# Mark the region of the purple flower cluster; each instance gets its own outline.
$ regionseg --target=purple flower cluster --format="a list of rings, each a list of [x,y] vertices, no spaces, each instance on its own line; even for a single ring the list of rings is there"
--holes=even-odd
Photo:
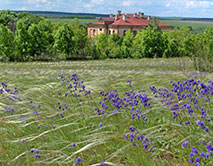
[[[79,157],[76,158],[76,163],[79,163],[83,161],[83,159]]]
[[[39,150],[31,149],[30,148],[30,153],[35,153],[34,157],[36,158],[40,158],[39,154]]]
[[[130,133],[131,132],[130,134],[126,134],[124,137],[127,141],[128,139],[130,143],[131,142],[134,147],[138,145],[143,145],[144,150],[145,149],[148,149],[149,147],[149,151],[152,152],[153,152],[154,146],[152,145],[152,141],[149,140],[148,137],[144,137],[143,135],[137,135],[136,132],[136,128],[134,126],[130,126],[129,129]]]
[[[82,95],[85,96],[89,95],[92,92],[88,90],[86,90],[85,84],[84,86],[84,81],[80,80],[80,79],[76,73],[73,73],[71,77],[65,76],[61,74],[60,73],[59,78],[56,78],[56,80],[61,82],[61,87],[62,87],[60,91],[58,91],[58,94],[60,98],[64,98],[62,97],[68,98],[70,98],[79,99],[76,101],[81,102],[82,100]],[[57,111],[56,116],[59,116],[62,120],[65,116],[65,111],[70,111],[69,105],[63,102],[58,102],[57,104],[56,113]]]
[[[57,112],[56,116],[60,115],[61,119],[65,118],[64,117],[64,116],[63,112],[68,111],[69,113],[70,109],[69,106],[65,103],[61,103],[59,102],[57,103],[58,107],[56,110]]]
[[[7,93],[8,95],[8,103],[10,103],[10,100],[12,102],[17,99],[18,99],[20,98],[16,96],[19,92],[17,88],[15,86],[14,89],[9,88],[9,87],[5,82],[1,82],[0,85],[0,94]]]
[[[66,87],[66,92],[64,93],[64,97],[70,97],[79,98],[81,95],[82,92],[84,96],[85,96],[89,95],[91,92],[87,90],[86,89],[85,84],[84,86],[84,81],[81,81],[77,75],[76,73],[73,73],[71,77],[66,77],[63,75],[59,75],[58,81],[61,81],[61,87]],[[62,94],[59,90],[58,93],[59,95],[63,95]],[[81,98],[78,100],[81,101]]]
[[[98,166],[105,166],[105,161],[104,160],[102,161],[101,162]]]
[[[177,81],[177,83],[170,81],[172,87],[171,91],[167,90],[166,88],[160,89],[155,88],[154,86],[150,87],[149,87],[152,91],[155,96],[156,97],[160,97],[163,104],[164,104],[168,107],[169,107],[172,112],[173,118],[174,119],[181,116],[180,120],[187,119],[184,123],[186,125],[191,125],[191,123],[195,123],[194,119],[197,119],[197,125],[200,125],[201,129],[202,129],[207,132],[209,132],[209,127],[206,127],[208,126],[203,124],[206,122],[210,122],[211,120],[208,115],[209,109],[208,105],[210,105],[210,99],[213,94],[213,83],[210,79],[207,84],[205,84],[199,80],[197,81],[194,79],[191,79],[187,80],[183,81],[185,82]],[[189,118],[193,119],[190,123]],[[182,124],[182,122],[179,123]]]
[[[202,151],[203,152],[199,152],[197,148],[193,147],[192,147],[191,151],[188,156],[189,156],[189,162],[191,163],[195,163],[195,166],[199,166],[201,161],[204,162],[210,158],[210,156],[213,156],[213,147],[211,146],[211,142],[207,143],[203,140],[202,143],[202,145],[206,147],[206,151],[205,149],[206,152]],[[182,145],[185,149],[189,143],[190,145],[189,141],[185,141]]]
[[[145,94],[143,90],[135,92],[136,91],[132,90],[129,92],[125,92],[124,96],[123,97],[119,96],[118,92],[115,90],[111,91],[113,92],[100,92],[100,94],[103,98],[102,101],[99,102],[101,108],[95,108],[95,112],[96,111],[98,115],[102,115],[111,113],[113,114],[117,112],[126,111],[130,112],[131,114],[131,119],[138,119],[143,118],[146,122],[148,119],[146,116],[147,113],[151,112],[151,110],[145,112],[144,108],[149,108],[151,104],[150,103],[151,98],[150,98]]]
[[[6,101],[8,106],[5,106],[4,108],[5,112],[6,112],[11,115],[13,115],[15,110],[14,109],[13,107],[9,107],[9,103],[13,103],[15,100],[19,100],[21,99],[17,96],[19,93],[18,89],[16,87],[12,88],[8,88],[10,87],[4,82],[1,82],[0,85],[0,95],[4,95],[7,97],[3,99],[5,99],[8,101]]]

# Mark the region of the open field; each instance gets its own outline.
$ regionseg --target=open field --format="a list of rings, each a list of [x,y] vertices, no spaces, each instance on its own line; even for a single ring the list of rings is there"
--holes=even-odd
[[[172,22],[186,23],[193,23],[202,24],[206,24],[210,25],[213,24],[213,21],[204,21],[190,20],[163,20],[161,21]]]
[[[54,23],[60,23],[64,24],[65,23],[72,23],[74,19],[69,19],[55,18],[47,18]],[[80,24],[85,25],[91,22],[94,22],[98,20],[96,19],[79,19]]]
[[[161,20],[163,21],[159,21],[165,24],[177,27],[187,26],[187,27],[191,26],[193,31],[194,32],[199,33],[203,33],[201,32],[205,31],[205,29],[209,27],[213,27],[213,22],[203,21],[187,21],[189,20],[185,21],[176,21],[170,20],[172,21],[168,20],[167,21]]]
[[[213,74],[195,72],[191,61],[187,58],[173,58],[169,59],[123,59],[90,61],[11,63],[0,63],[0,110],[0,166],[13,165],[19,166],[30,165],[53,165],[68,166],[72,165],[89,166],[87,165],[98,166],[102,161],[105,165],[138,166],[151,166],[155,165],[164,166],[185,166],[190,165],[188,161],[188,155],[194,145],[200,152],[206,148],[201,145],[202,138],[207,142],[212,141],[212,134],[213,126],[212,121],[208,124],[210,133],[206,132],[197,127],[182,124],[183,120],[187,119],[193,125],[195,118],[183,117],[172,119],[172,113],[168,107],[161,103],[161,98],[155,98],[149,87],[164,88],[172,89],[170,81],[177,82],[179,79],[182,83],[186,79],[194,78],[198,79],[207,84],[208,80],[213,79]],[[213,109],[212,96],[210,96],[210,102],[203,103],[209,110],[207,118],[213,120],[212,107]],[[119,104],[114,101],[125,96],[125,91],[127,96],[124,100],[130,102],[125,108],[123,106],[118,110]],[[201,165],[210,166],[213,164],[212,155],[207,159],[201,159]],[[129,138],[131,134],[143,135],[143,140],[139,141],[139,137],[135,137],[133,143]],[[133,114],[137,115],[137,108],[142,111],[144,117],[138,118],[133,118]],[[187,140],[191,143],[185,150],[182,146],[182,143]],[[134,94],[140,96],[143,103],[136,97],[128,98]],[[111,100],[107,101],[109,94],[112,96]],[[102,91],[111,93],[105,94],[101,93]],[[136,129],[131,128],[128,128],[133,125]],[[76,164],[76,159],[81,163]],[[104,113],[101,117],[98,113]],[[128,133],[128,139],[124,138]]]

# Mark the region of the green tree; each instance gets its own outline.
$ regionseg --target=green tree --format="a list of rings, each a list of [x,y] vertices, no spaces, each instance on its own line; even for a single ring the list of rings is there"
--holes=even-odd
[[[97,54],[99,55],[98,58],[100,59],[104,59],[108,57],[109,53],[108,37],[105,33],[102,33],[98,35],[95,37],[96,46]]]
[[[133,43],[134,53],[134,57],[139,57],[137,58],[145,57],[149,58],[158,57],[162,57],[165,50],[168,46],[168,41],[167,36],[162,33],[157,27],[151,28],[152,27],[148,27],[148,28],[143,30],[137,34]]]
[[[46,27],[44,23],[39,23],[38,25],[34,24],[33,24],[29,27],[28,31],[30,38],[31,46],[29,54],[34,58],[36,58],[43,53],[47,52],[48,47],[50,46],[53,41],[52,35],[51,32],[50,27]]]
[[[37,15],[30,14],[26,14],[26,16],[19,17],[19,21],[17,22],[24,24],[27,30],[28,30],[29,27],[33,24],[38,24],[41,20],[45,19]]]
[[[132,32],[129,30],[125,33],[125,35],[123,39],[122,46],[123,56],[124,58],[128,58],[132,57],[132,51],[131,53],[133,42],[134,36]]]
[[[108,38],[109,53],[108,57],[111,58],[122,58],[123,56],[123,54],[121,46],[123,41],[123,37],[117,34],[111,34],[113,35],[109,35]]]
[[[87,44],[88,37],[87,36],[87,29],[85,27],[81,26],[78,19],[76,18],[74,23],[70,25],[72,26],[71,27],[74,33],[74,38],[73,38],[75,43],[74,50],[73,52],[77,55],[82,55],[83,57],[86,53],[85,50],[85,48]]]
[[[20,61],[26,61],[30,59],[30,55],[29,57],[31,51],[32,45],[31,46],[32,41],[31,43],[31,38],[27,30],[26,24],[25,26],[22,22],[19,22],[18,20],[17,26],[17,30],[15,38],[16,53],[15,60]]]
[[[164,51],[163,56],[164,58],[173,57],[179,57],[180,55],[180,53],[178,49],[178,41],[176,39],[170,38],[168,36],[168,32],[165,32],[163,33],[164,37],[164,41],[167,41],[168,45],[167,47]]]
[[[184,26],[180,29],[176,30],[172,30],[169,32],[168,33],[168,37],[169,41],[174,40],[177,42],[179,56],[189,56],[187,49],[186,51],[184,44],[185,46],[184,42],[187,42],[184,40],[189,40],[186,38],[190,37],[191,33],[190,34],[190,29],[188,27],[184,27]]]
[[[69,24],[65,24],[59,28],[54,37],[55,41],[54,46],[57,51],[61,54],[65,55],[65,57],[66,59],[70,57],[71,54],[74,50],[75,44],[74,37],[74,33],[72,29],[67,25]]]
[[[0,61],[8,61],[13,60],[14,56],[14,38],[13,34],[8,28],[1,24],[0,25]]]
[[[51,50],[53,46],[54,42],[54,38],[53,33],[54,35],[53,29],[53,25],[50,20],[46,19],[45,20],[41,20],[38,25],[39,30],[41,31],[45,40],[47,40],[46,44],[47,44],[46,46],[47,50]]]

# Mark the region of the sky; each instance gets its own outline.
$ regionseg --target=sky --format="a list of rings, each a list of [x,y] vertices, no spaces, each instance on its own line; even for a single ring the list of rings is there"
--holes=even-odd
[[[157,16],[166,16],[189,17],[198,17],[213,18],[213,0],[0,0],[0,10],[4,10],[8,9],[13,10],[23,10],[46,11],[59,11],[63,12],[86,13],[90,13],[109,14],[111,13],[116,14],[117,10],[121,10],[123,14],[124,13],[129,13],[142,12],[146,15]]]

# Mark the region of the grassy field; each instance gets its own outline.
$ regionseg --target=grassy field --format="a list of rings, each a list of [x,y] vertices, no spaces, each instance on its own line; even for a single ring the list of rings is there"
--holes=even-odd
[[[159,21],[165,24],[177,27],[187,26],[187,27],[190,26],[192,27],[193,32],[200,33],[201,33],[207,29],[209,27],[213,27],[213,22],[209,22],[195,21],[165,21],[161,20],[163,21]]]
[[[54,23],[63,23],[61,24],[67,23],[71,23],[75,20],[73,19],[69,19],[55,18],[47,18],[50,20]],[[95,22],[98,20],[96,19],[79,19],[80,24],[85,25],[91,22]]]
[[[156,88],[165,88],[172,89],[170,81],[177,82],[179,79],[182,83],[186,79],[195,78],[200,80],[207,84],[208,80],[213,78],[213,74],[194,72],[193,65],[190,59],[150,59],[132,60],[128,59],[116,60],[53,62],[11,63],[0,63],[0,131],[1,135],[0,140],[0,166],[11,165],[21,166],[42,165],[58,165],[62,166],[75,165],[87,166],[90,165],[95,166],[102,165],[145,166],[155,165],[164,166],[190,165],[188,156],[192,147],[196,147],[199,152],[206,151],[201,143],[202,139],[207,142],[212,141],[212,121],[208,123],[210,133],[201,130],[198,126],[181,124],[186,117],[193,124],[196,117],[190,118],[185,116],[174,119],[170,108],[162,103],[160,96],[156,97],[149,88],[151,86],[156,86]],[[212,107],[213,109],[212,97],[211,95],[209,101],[204,103],[203,107],[210,109],[206,118],[213,120]],[[201,165],[209,166],[213,164],[212,155],[200,161]],[[186,148],[181,147],[184,141],[190,141]],[[120,107],[123,99],[130,105]],[[140,111],[144,115],[140,118],[136,118]],[[103,114],[98,116],[98,112]]]

